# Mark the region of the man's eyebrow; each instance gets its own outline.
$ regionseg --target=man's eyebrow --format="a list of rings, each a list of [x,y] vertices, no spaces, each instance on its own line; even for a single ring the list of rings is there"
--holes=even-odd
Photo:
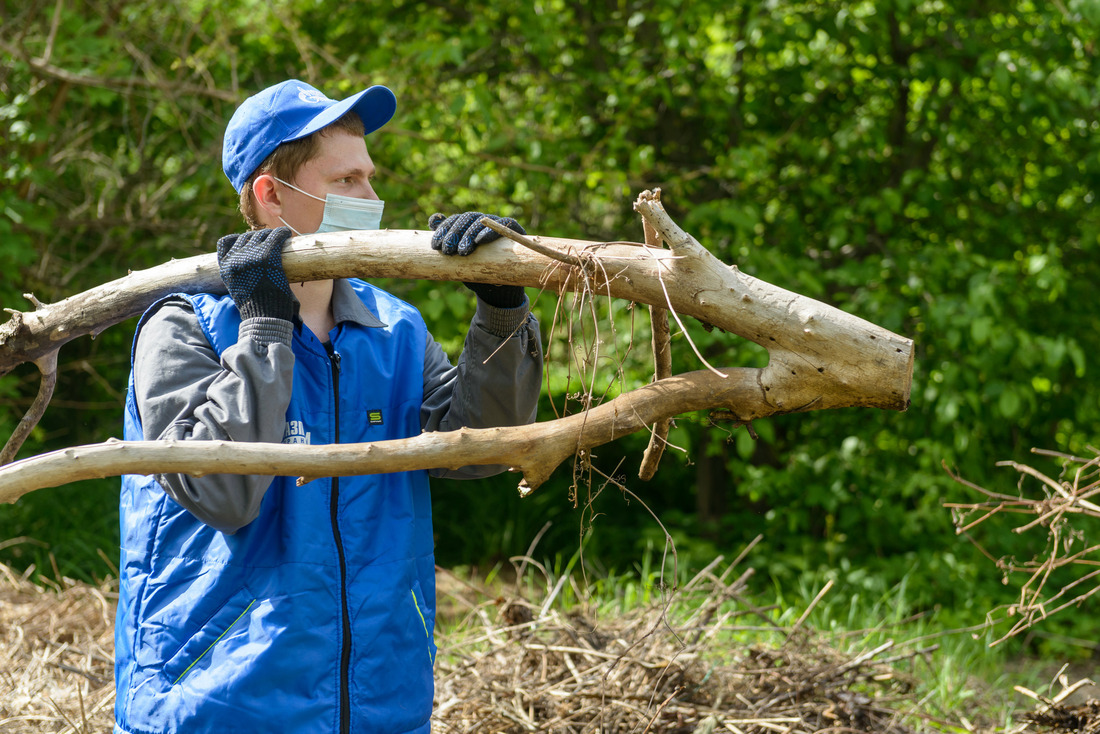
[[[347,169],[342,169],[338,172],[337,177],[350,177],[373,178],[376,172],[376,168],[372,166],[369,170],[359,167],[354,167]]]

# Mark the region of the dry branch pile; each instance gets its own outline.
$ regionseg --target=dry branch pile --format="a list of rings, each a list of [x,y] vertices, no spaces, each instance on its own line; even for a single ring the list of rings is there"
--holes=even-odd
[[[1040,731],[1046,731],[1052,734],[1100,734],[1100,702],[1094,699],[1082,704],[1069,706],[1065,705],[1055,705],[1045,710],[1035,712],[1025,716],[1024,720],[1039,727],[1043,727]]]
[[[871,732],[907,734],[924,720],[911,696],[912,680],[892,664],[915,660],[936,648],[902,652],[891,641],[855,655],[840,652],[815,633],[796,625],[787,628],[774,625],[770,609],[755,608],[741,596],[747,573],[735,582],[702,574],[673,595],[621,615],[555,611],[519,598],[470,591],[450,593],[470,609],[459,630],[448,635],[437,659],[436,730],[443,732],[621,732],[746,733]],[[774,644],[738,642],[739,632],[775,640]]]
[[[34,734],[41,732],[109,732],[113,724],[114,685],[113,680],[113,621],[117,594],[108,584],[98,587],[70,582],[48,589],[38,586],[0,564],[0,732]]]
[[[696,734],[735,733],[875,732],[893,734],[933,730],[980,731],[957,724],[947,727],[922,713],[910,690],[912,682],[896,665],[930,655],[932,648],[907,651],[889,642],[858,653],[844,653],[799,623],[783,628],[772,623],[772,609],[757,609],[740,596],[741,582],[699,577],[679,592],[622,615],[561,610],[517,596],[493,596],[443,574],[441,602],[444,608],[466,608],[465,620],[440,636],[434,730],[440,732],[639,732]],[[110,584],[94,586],[70,582],[44,589],[0,565],[0,731],[24,734],[104,732],[112,730],[114,593]],[[1070,704],[1063,695],[1051,700],[1032,694],[1040,704],[1026,718],[1032,726],[1013,730],[1076,734],[1100,732],[1100,702]],[[774,644],[735,643],[738,633],[773,636]]]

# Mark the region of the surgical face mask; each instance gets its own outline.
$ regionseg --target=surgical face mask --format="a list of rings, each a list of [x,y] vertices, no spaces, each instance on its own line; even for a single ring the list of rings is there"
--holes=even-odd
[[[344,196],[328,193],[325,198],[318,197],[276,177],[275,180],[305,195],[325,203],[321,225],[315,232],[320,233],[355,230],[379,230],[384,207],[383,201]],[[280,217],[280,221],[297,234],[301,234]]]

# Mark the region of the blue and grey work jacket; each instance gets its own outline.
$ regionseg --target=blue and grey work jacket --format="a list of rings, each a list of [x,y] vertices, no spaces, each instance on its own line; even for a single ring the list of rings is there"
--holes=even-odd
[[[193,478],[125,476],[121,495],[121,584],[116,627],[116,733],[144,734],[174,731],[258,732],[427,732],[432,708],[435,598],[433,545],[427,471],[319,479],[298,488],[295,477],[277,477],[264,487],[244,518],[221,528],[200,509]],[[292,330],[292,386],[282,428],[284,442],[324,444],[410,437],[440,422],[425,416],[425,384],[458,379],[448,363],[436,376],[426,376],[426,350],[434,346],[419,313],[409,305],[361,281],[339,281],[345,296],[352,291],[378,323],[340,322],[326,345],[300,325]],[[243,331],[238,310],[229,297],[177,296],[173,302],[193,311],[204,338],[224,368]],[[528,315],[519,373],[507,377],[517,392],[535,393],[511,402],[527,413],[501,423],[533,419],[541,360],[536,323]],[[172,436],[175,424],[156,437],[143,427],[132,374],[124,426],[127,440]],[[222,376],[216,376],[203,387],[213,395]],[[156,307],[139,323],[137,341]],[[491,380],[500,392],[502,378]]]

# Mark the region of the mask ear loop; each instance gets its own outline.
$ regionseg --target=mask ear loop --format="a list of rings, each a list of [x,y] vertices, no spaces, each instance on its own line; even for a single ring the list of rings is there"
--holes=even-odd
[[[316,196],[307,192],[288,182],[284,181],[278,177],[272,176],[273,179],[282,184],[302,194],[310,197],[316,200],[327,203],[327,199]],[[301,236],[301,233],[293,227],[288,224],[281,216],[278,216],[279,221],[285,226],[289,228],[296,236]]]
[[[285,226],[289,229],[297,236],[301,236],[300,232],[290,225],[280,216],[278,216],[279,221]]]
[[[303,190],[294,185],[287,182],[277,177],[272,176],[273,179],[282,184],[298,192],[327,204],[327,198],[318,197]]]

